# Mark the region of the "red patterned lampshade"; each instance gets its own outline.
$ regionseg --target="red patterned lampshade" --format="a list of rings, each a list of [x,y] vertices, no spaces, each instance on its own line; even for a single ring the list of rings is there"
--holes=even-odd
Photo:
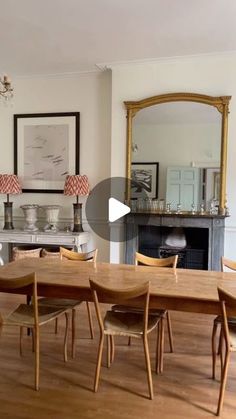
[[[18,194],[22,192],[21,186],[19,180],[17,176],[12,174],[11,175],[5,174],[0,174],[0,193],[3,194],[7,194],[7,202],[4,202],[4,229],[13,229],[12,214],[12,202],[9,202],[9,194]]]
[[[89,186],[88,179],[86,175],[68,175],[66,178],[64,188],[64,193],[65,195],[78,196],[85,196],[89,194]]]
[[[82,204],[78,202],[78,196],[85,196],[89,194],[89,186],[88,179],[86,175],[68,175],[66,178],[64,188],[64,193],[65,195],[76,196],[76,203],[73,204],[74,212],[74,225],[73,232],[79,233],[78,232],[83,232],[82,223]]]
[[[18,194],[22,192],[21,186],[18,178],[16,175],[0,174],[0,193],[3,194]]]

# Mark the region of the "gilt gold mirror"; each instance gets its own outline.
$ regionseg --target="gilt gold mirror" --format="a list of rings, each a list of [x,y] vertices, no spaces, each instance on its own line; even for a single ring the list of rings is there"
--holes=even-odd
[[[132,186],[132,178],[139,173],[145,173],[147,191],[150,198],[162,200],[171,204],[174,211],[177,204],[181,204],[183,210],[189,211],[191,206],[198,209],[202,204],[208,210],[212,199],[216,202],[219,214],[224,214],[226,202],[226,176],[228,119],[230,96],[216,97],[191,93],[171,93],[143,99],[139,101],[125,101],[127,112],[127,176],[128,180],[126,194],[127,200],[137,198],[138,194]],[[184,181],[179,179],[183,176],[187,177]]]

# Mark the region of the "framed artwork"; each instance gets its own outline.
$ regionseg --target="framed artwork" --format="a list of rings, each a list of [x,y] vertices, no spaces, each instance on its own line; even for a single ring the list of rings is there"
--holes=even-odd
[[[159,162],[152,162],[136,163],[137,162],[131,164],[131,199],[136,199],[140,197],[144,197],[144,193],[148,198],[158,198],[158,180]]]
[[[80,112],[65,112],[63,113],[52,113],[20,114],[14,115],[14,173],[19,176],[22,183],[23,192],[54,193],[63,193],[65,179],[68,174],[79,174],[79,158],[80,152],[79,148],[80,126]]]

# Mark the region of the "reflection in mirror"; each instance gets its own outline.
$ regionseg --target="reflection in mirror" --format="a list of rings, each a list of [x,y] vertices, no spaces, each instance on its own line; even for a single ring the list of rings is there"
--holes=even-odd
[[[132,153],[131,157],[132,165],[131,169],[133,177],[143,175],[145,180],[148,194],[150,198],[156,198],[160,201],[165,199],[165,204],[170,204],[172,210],[176,210],[179,203],[182,210],[192,211],[201,210],[214,211],[213,205],[217,206],[219,202],[220,174],[221,148],[221,132],[222,114],[214,107],[199,102],[175,102],[163,103],[141,109],[133,118],[132,133]],[[131,188],[131,197],[137,197],[137,189]],[[149,167],[148,163],[153,163]]]

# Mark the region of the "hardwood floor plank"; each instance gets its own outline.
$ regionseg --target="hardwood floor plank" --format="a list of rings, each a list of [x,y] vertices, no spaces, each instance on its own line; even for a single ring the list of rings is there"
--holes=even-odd
[[[184,419],[213,418],[216,411],[219,388],[219,359],[217,363],[217,381],[211,380],[211,340],[212,316],[171,312],[175,352],[169,353],[168,337],[166,332],[165,340],[164,369],[163,375],[155,375],[155,366],[156,332],[150,336],[150,351],[153,376],[154,400],[148,400],[145,365],[142,342],[134,339],[129,347],[126,338],[115,339],[115,359],[110,369],[106,369],[106,350],[104,353],[99,388],[96,394],[92,392],[95,369],[98,341],[97,323],[93,306],[92,311],[95,328],[95,340],[90,339],[86,307],[84,303],[78,311],[77,336],[77,351],[75,359],[69,358],[68,363],[63,363],[63,321],[60,321],[58,334],[54,335],[54,324],[49,325],[41,329],[40,379],[40,392],[35,392],[33,388],[34,380],[33,355],[31,349],[31,339],[24,333],[23,346],[23,358],[19,354],[19,331],[15,328],[5,328],[2,333],[0,345],[0,419],[76,419],[80,418],[131,419],[143,418],[148,419]],[[232,354],[223,410],[222,418],[235,419],[236,415],[236,354]],[[2,313],[9,311],[25,298],[20,296],[0,294],[0,305]]]

